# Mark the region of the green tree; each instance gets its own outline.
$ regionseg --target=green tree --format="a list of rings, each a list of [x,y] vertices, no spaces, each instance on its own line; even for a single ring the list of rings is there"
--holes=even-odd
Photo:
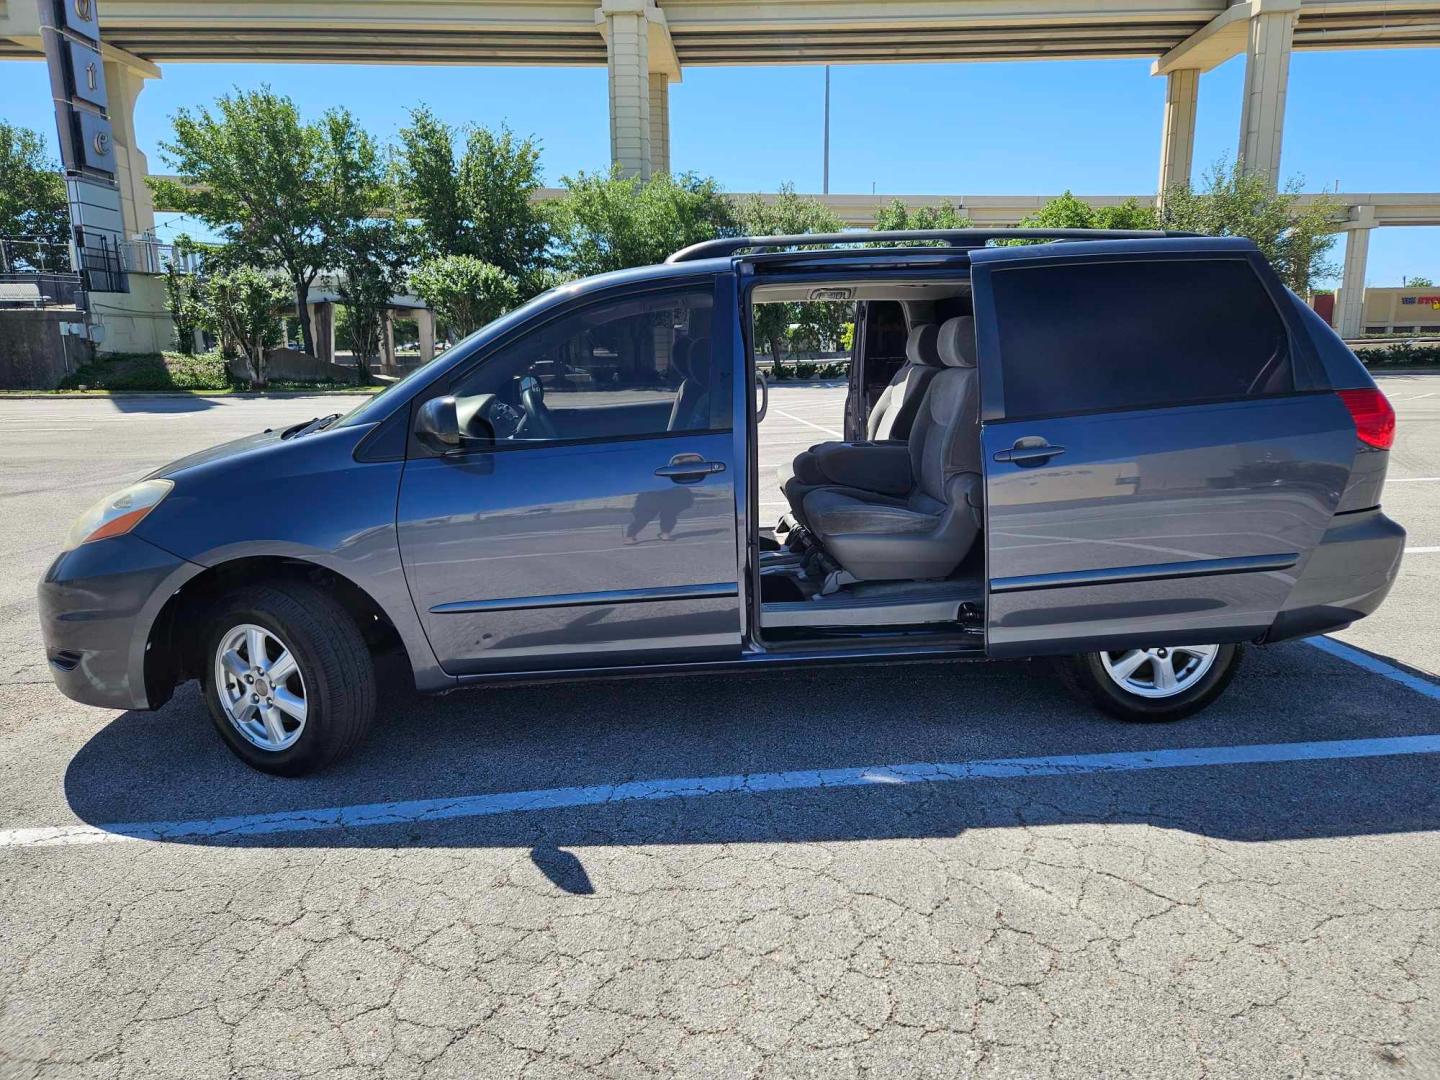
[[[1092,207],[1067,190],[1037,211],[1022,218],[1018,225],[1023,228],[1066,229],[1154,229],[1158,227],[1155,210],[1132,198],[1116,206]],[[1044,241],[1014,240],[1007,243],[1022,244]]]
[[[193,355],[195,330],[203,328],[204,286],[199,275],[182,268],[181,261],[184,256],[195,252],[199,249],[188,236],[181,234],[174,239],[172,246],[175,257],[166,265],[164,283],[167,309],[171,315],[175,330],[177,347],[182,354]]]
[[[617,167],[607,174],[585,174],[561,178],[566,193],[546,208],[557,244],[556,263],[562,271],[578,277],[660,262],[677,249],[705,240],[736,233],[735,211],[714,180],[690,174],[657,176],[647,181],[622,177]]]
[[[1180,186],[1167,191],[1158,221],[1165,228],[1218,236],[1244,236],[1254,241],[1287,286],[1300,295],[1307,295],[1318,280],[1334,276],[1339,269],[1325,257],[1333,245],[1341,208],[1336,200],[1323,196],[1300,204],[1301,181],[1293,179],[1276,191],[1264,175],[1244,173],[1238,164],[1221,159],[1205,175],[1200,190]]]
[[[279,345],[281,338],[281,313],[286,306],[288,289],[285,282],[274,273],[243,265],[217,272],[202,280],[197,305],[197,315],[203,327],[213,333],[220,342],[222,354],[243,356],[246,362],[250,388],[263,389],[268,381],[267,350]]]
[[[391,300],[403,287],[410,253],[405,230],[392,219],[370,219],[353,222],[337,237],[335,267],[340,274],[339,295],[347,310],[345,332],[356,362],[356,382],[366,386],[372,381],[371,362],[379,353]]]
[[[218,99],[214,109],[180,109],[174,117],[174,140],[160,144],[179,181],[150,179],[151,185],[170,207],[194,215],[222,235],[239,259],[283,271],[290,282],[306,351],[315,355],[313,335],[306,309],[309,290],[319,272],[332,264],[338,235],[352,223],[377,213],[383,192],[381,164],[376,144],[345,109],[331,109],[316,123],[304,123],[293,101],[264,87],[254,91],[238,91]]]
[[[506,127],[496,131],[477,126],[467,128],[465,150],[457,160],[455,149],[458,132],[423,107],[411,111],[411,123],[402,130],[393,170],[403,212],[418,222],[431,255],[468,255],[499,267],[519,281],[526,294],[540,291],[550,238],[545,218],[535,199],[543,180],[538,142],[532,137],[519,138]]]
[[[841,337],[845,321],[853,319],[854,304],[819,302],[756,304],[752,310],[754,340],[764,343],[775,363],[780,363],[786,341],[803,348],[816,348],[824,341],[837,341]],[[818,200],[797,195],[792,184],[784,184],[774,198],[766,199],[753,194],[738,207],[741,229],[746,236],[795,235],[843,231],[843,224],[836,214]]]
[[[958,229],[972,227],[973,223],[966,215],[947,200],[936,206],[909,208],[898,197],[876,210],[874,229],[883,231],[900,230]],[[943,240],[926,243],[942,244]]]
[[[520,300],[520,289],[516,279],[498,267],[468,255],[449,255],[426,260],[410,274],[410,286],[431,308],[440,324],[454,337],[464,337],[513,308]]]
[[[55,270],[68,268],[69,213],[65,184],[58,167],[47,155],[45,142],[37,132],[0,120],[0,238],[21,239],[35,242],[35,246],[17,245],[10,252],[11,258],[37,269]]]
[[[431,254],[474,254],[469,248],[465,215],[462,206],[459,171],[455,151],[455,131],[423,106],[410,111],[411,123],[399,131],[399,144],[392,162],[394,186],[399,198],[399,210],[417,223],[427,251]]]
[[[1433,287],[1434,283],[1430,277],[1422,275],[1412,275],[1402,278],[1403,287],[1420,288]]]

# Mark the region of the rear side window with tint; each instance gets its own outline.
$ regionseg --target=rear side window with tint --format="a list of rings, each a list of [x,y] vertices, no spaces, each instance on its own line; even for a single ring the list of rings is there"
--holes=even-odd
[[[1289,392],[1294,389],[1286,330],[1266,290],[1248,263],[1240,260],[1114,262],[997,270],[992,277],[998,322],[1006,417],[1169,406],[1193,402]]]

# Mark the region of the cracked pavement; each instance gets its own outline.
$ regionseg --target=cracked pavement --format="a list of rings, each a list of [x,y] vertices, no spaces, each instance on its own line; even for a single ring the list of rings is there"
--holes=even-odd
[[[898,1077],[1440,1077],[1440,755],[714,794],[276,834],[0,850],[0,1077]],[[208,818],[676,778],[877,765],[1440,733],[1440,703],[1301,643],[1250,652],[1231,690],[1207,712],[1174,726],[1128,726],[1105,720],[1068,697],[1043,664],[918,665],[488,689],[426,700],[392,687],[374,735],[351,760],[318,777],[284,782],[244,770],[216,739],[193,684],[155,714],[78,707],[52,689],[35,626],[33,587],[74,513],[152,466],[221,438],[339,408],[326,401],[0,402],[0,657],[0,829]],[[1433,678],[1440,554],[1410,556],[1387,606],[1340,638]],[[1440,397],[1404,402],[1440,376],[1386,379],[1402,421],[1391,476],[1440,477]],[[837,391],[780,386],[762,436],[766,455],[793,453],[839,415]],[[1417,545],[1440,545],[1439,482],[1390,485],[1386,503]]]

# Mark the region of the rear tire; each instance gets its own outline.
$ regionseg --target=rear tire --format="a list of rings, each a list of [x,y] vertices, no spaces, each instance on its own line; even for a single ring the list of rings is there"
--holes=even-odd
[[[1079,696],[1115,718],[1130,722],[1166,722],[1178,720],[1206,708],[1226,689],[1239,666],[1243,649],[1238,643],[1213,646],[1196,646],[1197,650],[1215,650],[1208,658],[1185,652],[1186,647],[1089,653],[1066,658],[1059,663],[1062,680]],[[1167,663],[1178,683],[1174,689],[1166,688],[1155,667]],[[1195,665],[1189,678],[1185,674],[1185,666]],[[1138,663],[1125,677],[1126,668]]]
[[[372,656],[352,616],[330,595],[306,584],[249,587],[224,597],[213,609],[205,633],[202,680],[207,705],[220,736],[235,755],[255,769],[276,775],[298,776],[324,768],[357,747],[375,718],[376,682]]]

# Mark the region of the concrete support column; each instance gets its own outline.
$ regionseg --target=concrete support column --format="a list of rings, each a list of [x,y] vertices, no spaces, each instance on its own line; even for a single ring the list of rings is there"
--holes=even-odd
[[[669,74],[662,72],[651,71],[649,77],[650,162],[652,175],[670,174],[669,91]]]
[[[1337,329],[1342,337],[1348,339],[1359,337],[1363,330],[1366,267],[1371,230],[1374,226],[1374,208],[1368,205],[1352,207],[1346,239],[1342,281],[1338,302]]]
[[[147,78],[159,77],[159,68],[139,58],[108,52],[102,62],[120,202],[121,235],[127,243],[124,256],[128,274],[128,292],[98,293],[92,309],[96,320],[104,327],[105,337],[99,349],[104,352],[155,352],[175,347],[175,326],[167,309],[160,262],[154,244],[132,242],[154,238],[155,220],[154,201],[145,180],[148,174],[147,156],[138,149],[134,120],[135,106]]]
[[[137,100],[147,77],[130,65],[107,60],[103,64],[117,170],[116,179],[121,195],[122,219],[127,240],[154,233],[155,213],[153,199],[144,178],[149,175],[146,155],[138,149],[135,135],[134,113]]]
[[[1173,70],[1168,74],[1161,149],[1158,193],[1162,201],[1166,192],[1175,186],[1189,186],[1192,174],[1200,70],[1193,68]]]
[[[607,47],[611,157],[624,176],[648,179],[651,174],[651,122],[650,111],[649,30],[643,0],[603,0],[600,8]]]
[[[418,309],[416,313],[420,362],[424,364],[434,359],[436,342],[434,313],[428,309]]]
[[[1245,84],[1237,156],[1245,173],[1267,175],[1272,187],[1279,184],[1283,128],[1292,40],[1299,4],[1294,0],[1281,4],[1262,4],[1260,11],[1250,18],[1246,46]]]
[[[320,302],[308,305],[310,314],[312,331],[317,355],[316,359],[333,363],[335,358],[334,304],[330,302]]]
[[[384,320],[384,330],[381,345],[381,359],[383,371],[387,374],[394,375],[397,367],[394,331],[394,311],[387,311]]]

